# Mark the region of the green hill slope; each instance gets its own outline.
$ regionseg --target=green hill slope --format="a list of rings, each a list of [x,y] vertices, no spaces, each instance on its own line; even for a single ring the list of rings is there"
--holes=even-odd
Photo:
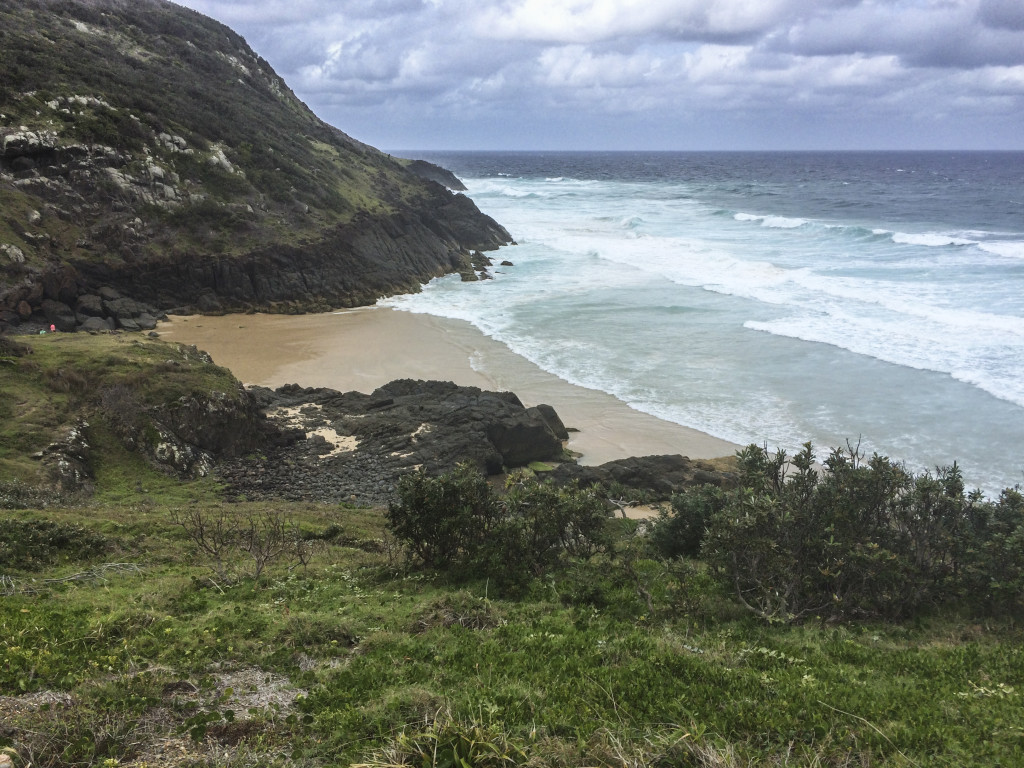
[[[422,282],[464,264],[470,250],[494,248],[511,240],[506,231],[479,211],[471,201],[415,174],[399,161],[353,139],[317,118],[242,38],[216,21],[163,0],[11,0],[0,7],[0,244],[0,321],[10,324],[44,312],[43,301],[60,302],[76,312],[78,299],[107,285],[162,310],[186,305],[206,310],[323,308],[367,303],[384,294],[413,290]]]

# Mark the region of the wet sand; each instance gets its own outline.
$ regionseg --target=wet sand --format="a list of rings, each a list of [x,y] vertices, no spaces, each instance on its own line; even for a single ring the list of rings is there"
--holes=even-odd
[[[217,364],[227,367],[244,383],[275,387],[288,383],[368,393],[391,380],[402,378],[449,380],[461,385],[515,392],[526,405],[551,404],[572,432],[568,448],[581,454],[581,464],[596,464],[630,456],[677,453],[694,458],[712,458],[732,455],[738,445],[637,411],[608,394],[570,384],[545,371],[486,336],[469,323],[377,307],[370,307],[331,313],[293,316],[245,315],[175,317],[157,329],[164,340],[195,345],[209,353]]]

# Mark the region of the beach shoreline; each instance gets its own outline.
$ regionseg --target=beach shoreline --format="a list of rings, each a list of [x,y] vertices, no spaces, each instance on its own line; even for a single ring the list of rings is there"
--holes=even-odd
[[[373,306],[320,314],[274,315],[175,316],[157,329],[164,340],[194,345],[210,354],[214,362],[231,370],[244,384],[276,387],[287,384],[369,393],[392,380],[403,378],[452,381],[458,385],[515,392],[527,407],[543,403],[553,406],[571,431],[568,448],[580,455],[580,464],[595,465],[632,456],[676,454],[705,459],[731,456],[739,446],[728,441],[637,411],[609,394],[571,384],[539,368],[467,322]]]

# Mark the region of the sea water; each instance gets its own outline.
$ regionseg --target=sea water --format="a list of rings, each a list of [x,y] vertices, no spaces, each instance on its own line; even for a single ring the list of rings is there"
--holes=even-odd
[[[515,265],[493,268],[494,280],[463,284],[457,276],[435,280],[420,294],[387,300],[392,307],[468,321],[515,352],[567,381],[610,393],[634,408],[733,441],[794,449],[811,440],[822,458],[833,446],[859,445],[923,471],[958,462],[968,484],[990,493],[1024,482],[1024,153],[414,153],[459,174],[477,205],[507,228],[519,244],[491,255]]]

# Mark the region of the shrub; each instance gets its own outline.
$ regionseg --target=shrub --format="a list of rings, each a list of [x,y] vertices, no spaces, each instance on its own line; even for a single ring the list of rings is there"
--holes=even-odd
[[[423,565],[465,575],[487,576],[504,585],[520,584],[555,567],[569,557],[588,557],[607,546],[604,526],[608,516],[603,504],[594,492],[575,488],[564,489],[542,484],[523,475],[511,475],[503,496],[498,496],[476,469],[463,465],[452,473],[432,478],[422,471],[404,477],[399,484],[399,500],[389,506],[388,521],[393,533]]]
[[[673,496],[670,511],[662,508],[651,529],[651,540],[658,552],[665,558],[694,557],[698,555],[711,519],[725,507],[726,495],[720,488],[708,485],[704,485]]]
[[[408,547],[413,555],[427,567],[445,569],[462,562],[476,559],[497,521],[498,507],[487,481],[478,471],[467,465],[461,465],[455,472],[433,478],[421,470],[401,478],[398,489],[399,501],[391,504],[387,514],[389,526],[396,537]]]
[[[196,548],[207,560],[207,564],[220,581],[230,583],[246,577],[259,581],[268,566],[282,562],[293,568],[297,565],[307,566],[316,550],[318,542],[304,537],[298,525],[286,511],[256,509],[242,516],[224,509],[207,509],[194,507],[186,509],[173,509],[170,514],[170,522],[181,529]],[[250,565],[248,569],[240,567],[237,562],[243,552]]]
[[[978,493],[965,493],[961,473],[956,465],[915,476],[902,466],[876,454],[865,464],[856,449],[834,450],[820,470],[815,467],[813,449],[809,444],[789,461],[782,450],[770,455],[765,447],[751,446],[739,452],[741,488],[729,492],[712,518],[701,553],[744,606],[765,619],[794,620],[804,616],[843,617],[866,615],[905,617],[926,606],[967,596],[968,574],[989,585],[993,605],[1008,603],[1002,585],[1020,578],[1023,555],[1013,548],[1014,536],[1022,535],[1020,507],[1011,494],[991,510]],[[693,516],[705,508],[707,500],[699,496],[679,506]],[[993,527],[989,522],[999,516],[1008,521]],[[685,520],[673,522],[677,528],[685,528]]]
[[[996,503],[985,505],[976,522],[977,528],[964,575],[967,593],[973,604],[987,612],[1024,612],[1024,495],[1019,488],[1004,489]]]

